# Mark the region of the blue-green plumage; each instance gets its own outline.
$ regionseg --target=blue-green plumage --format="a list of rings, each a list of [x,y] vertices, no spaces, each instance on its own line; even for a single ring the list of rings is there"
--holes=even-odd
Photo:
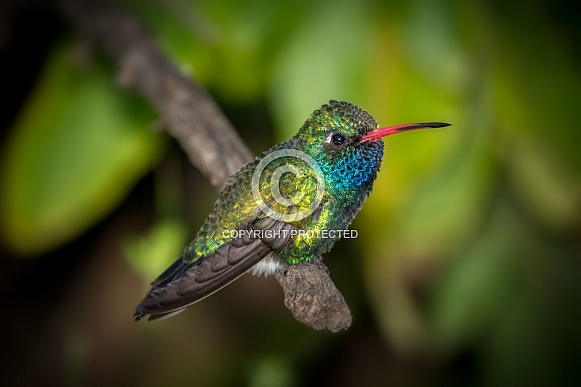
[[[339,238],[341,230],[346,230],[370,193],[382,161],[384,145],[378,138],[397,132],[411,129],[446,126],[442,123],[413,124],[377,129],[377,123],[366,111],[346,102],[331,101],[314,112],[294,137],[267,150],[246,165],[226,182],[212,211],[192,242],[186,248],[182,256],[152,283],[152,288],[135,311],[135,318],[139,319],[148,314],[154,319],[173,314],[226,285],[255,266],[255,272],[269,274],[274,270],[284,270],[287,266],[309,261],[328,252]]]

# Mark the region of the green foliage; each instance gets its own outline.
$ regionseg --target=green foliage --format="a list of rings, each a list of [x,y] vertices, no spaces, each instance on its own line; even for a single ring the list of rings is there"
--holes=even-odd
[[[24,254],[36,254],[58,246],[77,236],[105,215],[121,201],[135,181],[151,168],[160,153],[161,137],[150,130],[153,114],[141,99],[120,89],[116,84],[113,72],[101,60],[83,64],[74,64],[71,44],[56,46],[46,65],[40,80],[14,127],[12,136],[4,148],[2,183],[2,219],[4,235],[11,247]]]
[[[133,236],[126,241],[124,248],[126,257],[131,263],[135,270],[141,274],[143,278],[155,278],[181,255],[184,248],[189,241],[187,238],[191,233],[186,230],[185,225],[176,219],[168,218],[157,223],[148,235],[144,237]]]

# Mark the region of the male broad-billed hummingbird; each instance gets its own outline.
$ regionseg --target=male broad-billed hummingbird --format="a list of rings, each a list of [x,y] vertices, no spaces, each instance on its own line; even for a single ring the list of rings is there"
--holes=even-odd
[[[136,309],[134,316],[136,321],[150,314],[149,321],[170,316],[220,289],[251,269],[254,273],[267,275],[285,271],[288,266],[311,261],[331,250],[336,241],[344,234],[371,191],[382,161],[384,145],[380,138],[393,134],[414,129],[446,127],[450,124],[439,122],[416,123],[379,128],[375,119],[361,108],[346,102],[331,101],[314,111],[294,137],[267,150],[245,165],[226,182],[210,214],[192,242],[186,247],[181,257],[151,283],[151,289]]]

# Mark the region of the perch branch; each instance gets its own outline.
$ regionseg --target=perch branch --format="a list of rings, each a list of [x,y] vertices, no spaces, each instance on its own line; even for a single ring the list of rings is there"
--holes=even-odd
[[[331,279],[327,268],[320,257],[316,262],[289,266],[284,275],[277,274],[276,279],[283,288],[285,295],[284,304],[293,314],[296,319],[317,330],[327,329],[335,333],[348,328],[351,324],[351,313],[342,295],[336,287]]]
[[[122,86],[135,89],[148,99],[165,121],[168,133],[178,141],[194,165],[219,189],[227,179],[252,158],[251,153],[213,100],[197,82],[181,73],[158,47],[147,27],[133,15],[111,2],[91,0],[61,0],[60,4],[63,12],[82,37],[102,47],[118,67],[118,78]],[[331,280],[327,269],[319,258],[317,262],[291,266],[284,275],[275,276],[285,292],[285,304],[291,311],[296,319],[315,329],[328,329],[334,332],[348,328],[351,323],[351,316],[344,299]]]

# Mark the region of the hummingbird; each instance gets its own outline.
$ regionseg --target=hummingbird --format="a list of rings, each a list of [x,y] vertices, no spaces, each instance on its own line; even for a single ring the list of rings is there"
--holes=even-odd
[[[414,123],[379,128],[376,120],[364,110],[348,102],[332,100],[312,113],[294,137],[270,148],[245,165],[225,183],[211,212],[191,243],[185,248],[181,256],[151,283],[151,289],[137,307],[134,316],[136,322],[149,314],[149,321],[169,317],[226,286],[248,271],[256,275],[269,275],[283,272],[291,265],[313,261],[329,251],[344,234],[369,195],[380,168],[384,152],[383,137],[415,129],[444,127],[451,125],[443,122]]]

